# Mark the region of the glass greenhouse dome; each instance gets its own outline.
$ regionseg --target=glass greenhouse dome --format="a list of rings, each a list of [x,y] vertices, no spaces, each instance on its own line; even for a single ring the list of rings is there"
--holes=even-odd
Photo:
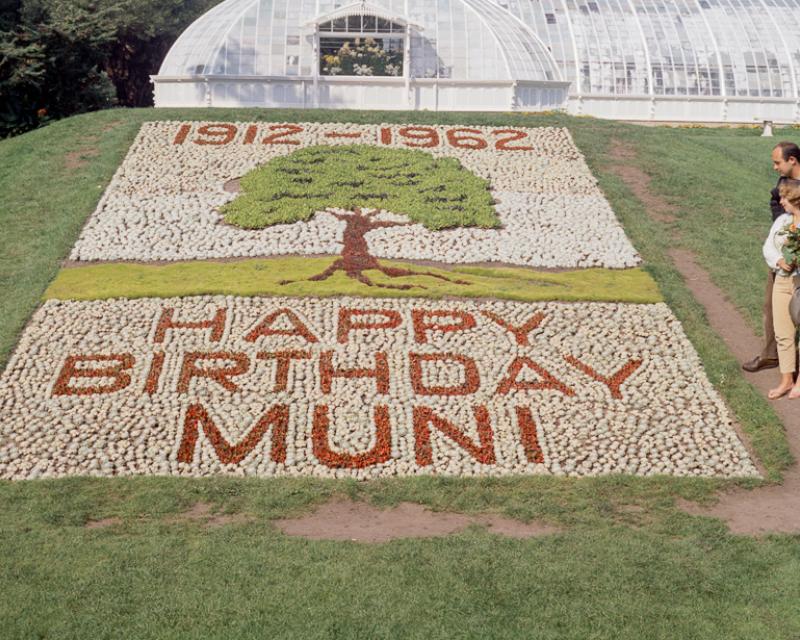
[[[749,122],[764,120],[798,122],[798,73],[800,69],[800,0],[373,0],[352,4],[323,0],[225,0],[192,24],[171,48],[154,80],[156,106],[274,106],[452,110],[535,110],[565,108],[572,113],[633,120]]]

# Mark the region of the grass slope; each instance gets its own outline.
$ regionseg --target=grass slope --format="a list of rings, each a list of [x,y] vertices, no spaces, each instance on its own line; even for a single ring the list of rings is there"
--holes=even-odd
[[[533,478],[471,480],[424,478],[365,483],[221,478],[198,480],[156,478],[0,483],[1,621],[3,638],[428,638],[484,638],[787,639],[799,636],[800,546],[796,537],[774,536],[759,541],[727,534],[719,523],[685,515],[674,507],[675,496],[705,500],[725,482],[684,479],[616,477],[580,480]],[[767,225],[766,192],[772,181],[764,153],[769,144],[749,130],[664,130],[561,116],[241,110],[107,111],[74,118],[0,143],[0,184],[5,204],[0,210],[0,361],[4,359],[124,154],[142,122],[153,119],[282,120],[568,126],[653,276],[702,357],[711,378],[734,409],[774,480],[790,461],[781,428],[766,402],[750,388],[665,255],[674,238],[699,253],[715,279],[758,325],[763,268],[757,252]],[[501,512],[519,518],[542,518],[566,528],[562,535],[527,541],[505,540],[476,530],[441,540],[404,540],[375,547],[288,539],[271,529],[269,518],[304,509],[336,491],[385,505],[409,499],[441,509]],[[609,149],[616,138],[636,150],[656,189],[675,203],[679,219],[670,228],[654,223],[622,182],[609,171]],[[254,523],[209,530],[174,517],[199,499],[227,511],[254,514]],[[85,530],[87,520],[118,516],[122,523],[108,529]]]
[[[680,239],[681,245],[697,254],[717,285],[723,289],[758,332],[762,333],[761,312],[767,269],[762,256],[761,248],[772,221],[769,206],[769,191],[778,179],[771,167],[770,152],[780,138],[762,138],[755,132],[717,132],[709,130],[692,131],[688,136],[686,130],[653,130],[645,128],[631,139],[653,181],[651,187],[677,208],[676,222],[668,226]],[[800,130],[788,129],[776,134],[800,142]]]
[[[410,297],[439,298],[454,296],[478,298],[485,297],[524,301],[560,300],[565,301],[585,300],[615,302],[650,303],[663,301],[655,281],[642,269],[620,270],[594,269],[553,273],[516,268],[498,268],[458,267],[448,270],[425,267],[429,271],[451,277],[455,273],[470,285],[459,285],[425,276],[405,277],[402,282],[419,286],[410,290],[398,290],[367,286],[340,272],[323,282],[311,282],[306,279],[321,272],[338,258],[285,257],[227,262],[193,261],[161,265],[119,263],[85,266],[63,269],[44,294],[44,298],[86,300],[116,298],[171,297],[212,294],[249,296],[262,295],[327,297],[341,295],[353,295],[371,297]],[[372,269],[368,275],[378,284],[395,282]],[[384,264],[419,270],[418,265],[385,260]],[[288,277],[299,280],[287,285],[278,284]]]
[[[675,492],[691,494],[691,482],[648,480],[635,493],[624,478],[570,482],[577,492],[559,480],[420,480],[361,484],[295,480],[260,481],[219,479],[189,482],[180,479],[110,480],[81,479],[41,483],[38,491],[26,483],[0,485],[0,530],[4,551],[0,577],[4,595],[0,607],[4,638],[112,639],[189,638],[244,640],[270,638],[506,638],[650,640],[663,639],[787,640],[800,633],[796,596],[800,582],[800,556],[796,539],[777,537],[762,541],[727,535],[720,524],[675,513],[669,507]],[[566,527],[562,534],[524,541],[496,537],[478,529],[441,539],[396,541],[378,546],[286,538],[271,527],[268,519],[298,513],[338,491],[387,504],[406,498],[475,512],[493,508],[518,517],[540,516]],[[250,524],[213,528],[180,520],[180,512],[200,500],[219,509],[254,515]],[[121,523],[105,529],[85,529],[87,518],[118,517]],[[625,501],[638,499],[645,512],[631,511]]]

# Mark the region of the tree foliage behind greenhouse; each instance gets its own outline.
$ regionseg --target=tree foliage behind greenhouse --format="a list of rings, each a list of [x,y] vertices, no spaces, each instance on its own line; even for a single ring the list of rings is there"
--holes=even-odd
[[[152,105],[152,90],[148,76],[156,73],[167,51],[183,30],[203,13],[216,4],[218,0],[29,0],[0,0],[0,138],[21,133],[53,119],[116,105],[133,107]]]

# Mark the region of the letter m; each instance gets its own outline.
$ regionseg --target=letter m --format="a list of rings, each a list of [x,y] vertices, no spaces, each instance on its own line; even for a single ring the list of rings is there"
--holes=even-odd
[[[238,444],[232,444],[227,441],[202,405],[192,403],[185,414],[182,436],[177,458],[179,462],[191,463],[194,457],[195,449],[201,426],[206,437],[214,449],[221,463],[226,464],[238,464],[259,445],[268,429],[272,426],[271,441],[271,459],[275,462],[286,462],[286,441],[289,417],[288,405],[276,404],[264,413],[243,439]]]

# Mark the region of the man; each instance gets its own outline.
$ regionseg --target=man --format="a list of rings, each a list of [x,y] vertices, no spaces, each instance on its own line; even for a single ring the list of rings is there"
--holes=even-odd
[[[770,203],[773,222],[785,212],[780,203],[779,188],[784,181],[790,180],[800,182],[800,147],[793,142],[779,142],[772,151],[772,158],[773,168],[780,176],[775,187],[771,192],[771,198]],[[777,347],[775,339],[772,311],[772,292],[775,274],[770,270],[768,275],[763,312],[765,344],[761,353],[752,359],[742,364],[742,368],[749,372],[778,367]]]

